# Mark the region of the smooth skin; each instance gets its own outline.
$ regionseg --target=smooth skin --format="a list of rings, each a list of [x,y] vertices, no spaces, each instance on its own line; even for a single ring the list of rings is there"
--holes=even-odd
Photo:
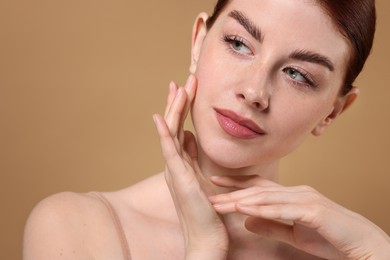
[[[164,115],[153,115],[167,167],[163,172],[123,190],[104,193],[117,212],[125,233],[133,259],[300,259],[387,259],[390,254],[390,239],[380,228],[359,214],[350,211],[331,201],[309,186],[285,187],[277,183],[277,166],[280,158],[291,152],[309,135],[321,135],[332,122],[354,101],[359,92],[355,88],[344,97],[339,94],[349,52],[348,44],[335,28],[328,17],[313,1],[299,0],[232,0],[209,31],[206,27],[207,14],[201,13],[194,23],[190,75],[183,88],[171,82]],[[33,209],[26,226],[24,248],[24,259],[123,259],[119,240],[108,211],[93,194],[60,193],[43,200]],[[243,117],[249,118],[262,127],[267,134],[248,140],[234,138],[222,130],[216,119],[215,108],[229,109]],[[291,58],[291,54],[300,50],[311,51],[326,56],[335,68],[331,71],[323,65]],[[230,13],[236,9],[261,30],[261,40],[256,40]],[[184,121],[191,110],[196,136],[183,130]]]
[[[164,120],[160,117],[155,118],[161,141],[162,150],[167,163],[166,175],[184,231],[186,237],[187,253],[191,255],[191,240],[198,253],[203,251],[204,257],[216,247],[216,254],[221,254],[221,249],[228,248],[220,260],[231,255],[232,246],[225,243],[236,236],[246,235],[230,229],[229,224],[235,225],[241,221],[246,229],[260,236],[283,242],[314,256],[327,259],[386,259],[390,254],[389,238],[380,228],[360,215],[350,211],[331,201],[309,186],[284,187],[272,181],[276,175],[274,166],[281,157],[295,149],[308,134],[321,135],[332,122],[354,101],[358,93],[356,88],[343,97],[339,93],[346,66],[346,54],[349,50],[344,38],[334,27],[329,19],[317,5],[303,1],[249,1],[232,2],[209,31],[205,29],[206,14],[200,14],[194,29],[192,71],[199,80],[192,113],[198,140],[198,151],[194,153],[193,136],[189,134],[180,134],[182,122],[188,106],[183,104],[181,112],[176,111],[176,100],[172,101],[173,112],[169,111]],[[249,142],[226,137],[218,127],[211,108],[220,106],[234,110],[259,122],[266,129],[267,134]],[[335,67],[332,71],[321,64],[309,64],[305,61],[291,60],[289,54],[298,49],[306,49],[325,54]],[[238,22],[226,14],[238,10],[261,27],[264,39],[260,42],[252,37]],[[317,85],[311,89],[301,87],[298,83],[290,83],[291,78],[285,79],[290,63],[311,75]],[[191,183],[196,183],[197,176],[209,176],[215,186],[236,190],[230,193],[210,196],[208,190],[200,190],[197,183],[195,188]],[[226,49],[220,48],[221,43],[219,34],[233,35],[241,41],[231,41],[231,57],[226,53]],[[226,232],[221,231],[221,223],[212,213],[208,214],[205,196],[208,196],[216,211],[223,216]],[[294,28],[305,28],[291,35],[291,21],[295,21]],[[207,223],[202,227],[194,224],[199,222],[202,215]],[[197,189],[200,201],[192,203],[194,194]],[[187,140],[182,136],[189,136],[188,142],[190,149],[186,150]],[[188,104],[192,102],[192,94],[189,94]],[[178,95],[177,99],[184,99],[185,95]],[[261,4],[261,10],[252,7]],[[302,82],[302,76],[294,79]],[[199,249],[203,240],[203,250]],[[176,115],[175,121],[170,115]],[[200,168],[206,172],[200,174]],[[190,82],[195,80],[190,75]],[[242,222],[242,215],[247,217]],[[179,185],[174,185],[175,179]]]
[[[186,259],[230,259],[231,248],[229,248],[229,227],[225,226],[224,218],[215,214],[216,211],[223,216],[230,214],[239,214],[245,216],[244,226],[247,230],[256,234],[260,237],[280,241],[312,255],[303,254],[298,251],[290,251],[289,256],[295,259],[354,259],[386,259],[389,254],[389,239],[383,231],[367,219],[331,201],[309,186],[285,187],[257,175],[235,176],[212,176],[211,181],[217,186],[235,190],[231,192],[217,195],[208,195],[213,193],[200,171],[194,137],[191,133],[185,132],[178,127],[183,125],[183,121],[187,105],[183,100],[187,97],[190,104],[191,100],[180,89],[164,119],[156,114],[154,118],[159,133],[163,154],[167,164],[165,175],[180,221],[185,238],[186,252]],[[254,254],[243,254],[247,257],[259,256],[274,259],[278,256],[288,256],[276,251],[269,255],[264,255],[265,250]],[[193,82],[194,78],[190,75],[189,82]],[[193,88],[189,87],[187,91],[192,92]],[[210,210],[210,201],[214,208]]]

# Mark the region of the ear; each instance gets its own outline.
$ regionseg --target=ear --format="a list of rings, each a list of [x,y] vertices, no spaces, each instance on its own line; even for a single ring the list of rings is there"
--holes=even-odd
[[[192,41],[191,58],[190,73],[193,74],[195,73],[203,42],[205,37],[207,33],[207,27],[206,22],[208,18],[208,14],[201,12],[197,17],[194,24],[192,34]]]
[[[312,134],[316,136],[322,135],[330,124],[354,102],[360,93],[358,88],[354,87],[346,94],[346,95],[338,97],[333,107],[331,112],[312,130]]]

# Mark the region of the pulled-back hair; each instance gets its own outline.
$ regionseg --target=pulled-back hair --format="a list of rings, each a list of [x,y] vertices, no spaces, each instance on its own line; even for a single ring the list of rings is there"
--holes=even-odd
[[[319,5],[329,16],[340,33],[347,39],[350,46],[351,52],[350,58],[347,64],[347,68],[341,93],[344,95],[348,93],[352,87],[353,83],[363,68],[372,48],[375,30],[376,19],[375,0],[315,0]],[[229,0],[218,0],[214,8],[213,14],[209,18],[207,21],[207,27],[211,28],[222,11],[225,9],[229,2]]]

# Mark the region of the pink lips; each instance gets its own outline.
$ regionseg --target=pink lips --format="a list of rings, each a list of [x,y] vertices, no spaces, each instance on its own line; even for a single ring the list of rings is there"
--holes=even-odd
[[[249,139],[257,137],[265,134],[265,131],[259,127],[256,123],[249,119],[241,117],[234,112],[229,110],[219,109],[215,109],[217,119],[222,129],[227,133],[232,136],[243,139]]]

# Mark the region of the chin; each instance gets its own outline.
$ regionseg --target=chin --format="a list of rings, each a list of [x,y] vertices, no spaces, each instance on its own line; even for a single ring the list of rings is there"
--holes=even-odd
[[[214,141],[206,140],[199,140],[199,150],[202,154],[201,157],[206,158],[206,160],[220,167],[228,169],[238,169],[245,168],[257,165],[262,164],[261,156],[254,157],[253,150],[245,149],[236,145],[223,140]]]

